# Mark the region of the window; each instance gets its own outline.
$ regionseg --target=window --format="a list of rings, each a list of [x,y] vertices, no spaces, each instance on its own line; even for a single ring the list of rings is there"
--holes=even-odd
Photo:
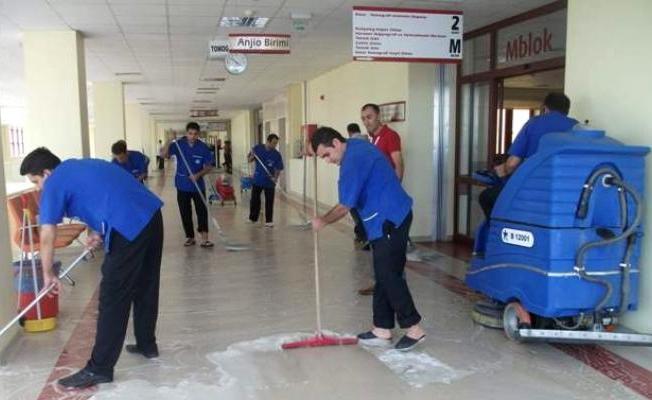
[[[24,135],[23,128],[16,126],[9,126],[7,130],[9,149],[9,153],[11,158],[16,158],[21,157],[25,154]]]
[[[513,111],[512,130],[513,134],[512,135],[512,143],[516,138],[516,137],[522,128],[525,124],[530,118],[530,113],[531,113],[530,109],[514,109]]]

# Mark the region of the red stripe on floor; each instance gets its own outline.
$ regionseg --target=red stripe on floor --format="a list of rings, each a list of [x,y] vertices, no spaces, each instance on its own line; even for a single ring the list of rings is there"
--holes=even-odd
[[[554,347],[587,365],[613,380],[620,382],[625,386],[648,399],[652,399],[652,372],[600,346],[594,345],[573,345],[553,344]]]
[[[67,399],[65,400],[86,400],[93,396],[98,389],[95,387],[83,390],[65,390],[57,385],[57,380],[77,371],[85,366],[87,361],[90,357],[95,337],[98,306],[99,287],[91,298],[82,314],[79,322],[73,331],[61,354],[58,359],[37,400]]]

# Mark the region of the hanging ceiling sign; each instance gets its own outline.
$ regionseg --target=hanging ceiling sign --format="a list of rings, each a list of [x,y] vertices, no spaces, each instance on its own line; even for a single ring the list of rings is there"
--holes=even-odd
[[[229,53],[273,54],[290,54],[290,35],[284,34],[229,34]]]
[[[192,118],[211,117],[215,117],[219,116],[218,110],[216,109],[199,109],[201,110],[193,109],[195,110],[190,110],[190,115],[188,115]]]
[[[396,61],[446,63],[456,63],[461,61],[462,57],[463,27],[463,16],[461,11],[409,9],[357,6],[353,8],[353,22],[352,43],[353,59],[360,61]]]
[[[225,58],[229,51],[229,40],[220,40],[216,39],[209,42],[209,59],[218,59]]]

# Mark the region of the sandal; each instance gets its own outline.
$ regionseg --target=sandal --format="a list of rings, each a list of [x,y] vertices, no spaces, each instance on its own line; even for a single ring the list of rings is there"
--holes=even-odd
[[[421,337],[415,339],[410,337],[406,334],[395,344],[395,349],[401,351],[409,351],[415,347],[427,337],[424,333]]]
[[[389,347],[391,344],[391,338],[382,338],[377,336],[371,331],[366,331],[368,332],[361,333],[357,335],[358,340],[361,345],[376,347]]]
[[[200,247],[205,248],[210,248],[214,246],[214,242],[213,244],[212,242],[207,240],[200,244]]]
[[[194,246],[196,243],[195,239],[193,238],[189,238],[183,243],[184,247]]]

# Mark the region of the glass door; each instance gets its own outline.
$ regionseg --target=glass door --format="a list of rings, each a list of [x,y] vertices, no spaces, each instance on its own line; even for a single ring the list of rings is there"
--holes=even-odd
[[[489,122],[491,82],[464,83],[461,88],[459,144],[457,161],[456,198],[457,205],[456,220],[456,231],[457,235],[472,237],[475,230],[482,219],[482,211],[478,203],[478,196],[484,187],[475,185],[471,177],[474,171],[487,168],[489,144]]]

